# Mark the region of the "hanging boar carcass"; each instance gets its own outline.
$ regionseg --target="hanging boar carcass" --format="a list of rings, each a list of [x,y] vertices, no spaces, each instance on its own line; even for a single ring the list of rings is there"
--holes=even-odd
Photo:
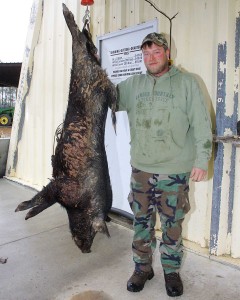
[[[26,220],[37,215],[44,210],[57,202],[66,208],[69,220],[69,224],[73,239],[83,253],[90,252],[91,247],[94,237],[98,231],[110,236],[105,222],[112,205],[112,193],[109,176],[107,159],[104,144],[105,124],[107,115],[108,107],[112,108],[112,116],[113,122],[115,125],[116,92],[116,88],[109,80],[106,73],[101,67],[96,55],[97,50],[92,41],[90,33],[85,28],[81,32],[75,22],[74,17],[64,3],[63,5],[63,13],[68,27],[72,36],[72,65],[69,94],[68,105],[65,119],[61,130],[57,135],[57,143],[55,152],[52,158],[53,178],[48,185],[44,188],[30,200],[20,203],[16,209],[16,212],[32,208],[27,214],[25,218]]]

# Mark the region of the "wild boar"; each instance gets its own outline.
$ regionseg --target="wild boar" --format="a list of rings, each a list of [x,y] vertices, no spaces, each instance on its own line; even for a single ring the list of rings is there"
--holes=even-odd
[[[25,219],[31,218],[57,202],[66,208],[69,220],[69,224],[73,239],[83,253],[90,252],[91,246],[94,238],[97,232],[101,232],[109,236],[108,229],[105,222],[112,205],[112,193],[104,142],[105,128],[108,107],[112,108],[112,113],[113,123],[116,123],[115,114],[117,94],[115,86],[108,78],[107,74],[101,67],[96,55],[97,50],[92,41],[91,36],[85,27],[81,32],[74,20],[74,16],[63,3],[63,13],[68,27],[72,36],[72,65],[67,112],[65,118],[62,128],[57,135],[57,145],[54,154],[52,158],[53,176],[49,184],[45,187],[29,201],[25,201],[19,204],[15,211],[20,211],[32,208],[27,214]]]

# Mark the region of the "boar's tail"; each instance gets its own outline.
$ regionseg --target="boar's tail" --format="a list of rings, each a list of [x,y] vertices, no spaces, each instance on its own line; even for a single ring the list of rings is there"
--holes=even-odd
[[[94,229],[96,232],[100,232],[106,234],[108,238],[109,236],[110,238],[110,235],[106,224],[104,220],[100,218],[96,218],[98,217],[94,218],[93,223],[92,225]]]
[[[25,220],[35,216],[47,208],[51,206],[56,203],[56,192],[55,183],[56,182],[52,181],[30,200],[28,201],[21,202],[16,209],[15,212],[22,211],[27,209],[32,208],[27,214],[25,218]]]

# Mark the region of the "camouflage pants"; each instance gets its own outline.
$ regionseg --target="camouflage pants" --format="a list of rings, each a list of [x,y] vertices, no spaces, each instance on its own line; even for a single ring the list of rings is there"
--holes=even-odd
[[[156,246],[155,228],[156,218],[156,212],[158,211],[161,223],[162,237],[160,244],[161,261],[163,269],[166,273],[176,272],[180,268],[183,254],[182,235],[182,224],[185,214],[189,211],[190,207],[188,197],[189,186],[188,185],[190,173],[175,174],[169,175],[150,174],[133,168],[131,179],[131,191],[129,195],[129,203],[134,215],[134,235],[132,247],[133,253],[133,257],[136,267],[144,271],[150,270],[152,262],[152,256]]]

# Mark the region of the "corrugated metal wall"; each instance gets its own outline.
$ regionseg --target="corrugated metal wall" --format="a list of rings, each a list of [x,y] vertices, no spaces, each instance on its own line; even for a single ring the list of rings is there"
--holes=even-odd
[[[51,177],[51,159],[55,129],[63,120],[67,102],[71,62],[71,38],[62,14],[62,1],[46,0],[35,0],[34,2],[22,71],[21,75],[7,168],[7,177],[17,180],[40,189]],[[155,5],[171,18],[178,13],[172,21],[172,58],[176,65],[194,74],[198,79],[204,91],[215,128],[216,112],[220,105],[224,103],[223,114],[216,122],[224,122],[231,115],[237,116],[239,97],[238,89],[239,83],[239,62],[237,58],[240,48],[238,36],[239,32],[239,22],[240,0],[154,0]],[[202,247],[209,247],[212,254],[229,254],[234,257],[240,257],[240,222],[237,216],[240,210],[239,189],[240,170],[238,164],[240,157],[239,150],[229,144],[222,146],[222,167],[220,174],[214,174],[214,161],[210,161],[208,180],[204,182],[191,185],[191,198],[192,212],[187,216],[184,228],[184,237],[198,244]],[[165,32],[169,37],[170,23],[168,19],[158,12],[145,0],[95,0],[94,5],[90,7],[91,15],[91,29],[95,41],[98,36],[147,21],[158,18],[159,32]],[[81,29],[85,8],[80,5],[80,0],[69,0],[64,2],[74,14]],[[225,126],[222,134],[235,134],[233,127]],[[219,95],[219,89],[224,85],[224,100]],[[226,77],[221,81],[221,73]],[[223,44],[223,53],[219,50]],[[231,164],[234,157],[234,168]],[[213,178],[217,185],[213,186]],[[230,195],[231,188],[235,192]],[[221,190],[220,195],[216,192]]]

